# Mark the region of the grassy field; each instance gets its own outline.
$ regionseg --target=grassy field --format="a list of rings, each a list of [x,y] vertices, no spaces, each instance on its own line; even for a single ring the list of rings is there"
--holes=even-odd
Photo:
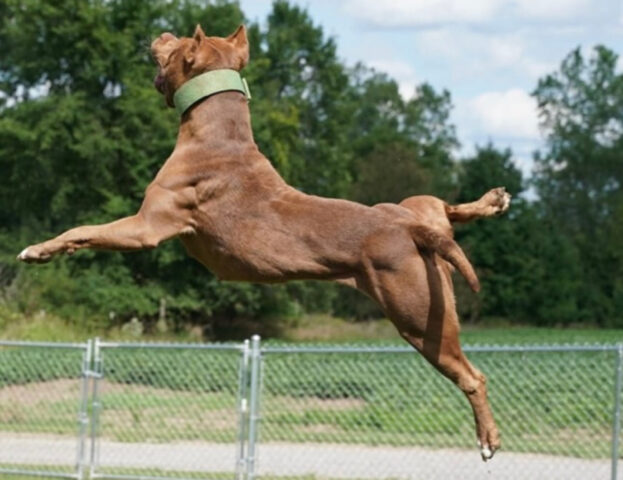
[[[208,340],[201,337],[201,329],[189,327],[178,332],[150,332],[137,336],[134,330],[117,327],[106,330],[97,330],[82,328],[55,316],[41,313],[27,317],[16,313],[0,305],[0,338],[20,340],[43,341],[81,342],[94,337],[115,341],[156,341],[179,342],[199,342]],[[464,344],[515,344],[610,343],[623,342],[623,330],[613,330],[593,328],[589,326],[570,328],[539,328],[516,324],[506,320],[489,321],[478,325],[463,325],[461,336]],[[379,320],[355,322],[326,315],[307,315],[300,318],[281,322],[279,339],[269,339],[270,341],[340,343],[362,343],[403,344],[389,320]]]
[[[461,337],[464,344],[475,345],[507,345],[528,344],[532,345],[555,344],[613,344],[623,342],[623,330],[606,329],[574,328],[561,329],[557,328],[541,328],[521,326],[508,326],[504,327],[464,327]]]
[[[623,342],[623,330],[601,329],[590,327],[560,328],[540,328],[516,324],[506,321],[498,321],[483,325],[462,325],[461,339],[464,344],[476,345],[495,344],[513,345],[520,344],[562,344],[571,343],[575,344],[612,343]],[[398,336],[394,327],[388,320],[377,320],[365,322],[354,322],[323,315],[315,315],[306,317],[283,331],[283,340],[291,342],[355,343],[405,344]]]

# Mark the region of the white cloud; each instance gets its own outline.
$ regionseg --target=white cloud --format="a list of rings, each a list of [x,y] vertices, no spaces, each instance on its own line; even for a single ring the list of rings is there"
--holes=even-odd
[[[495,69],[503,69],[521,73],[533,80],[555,69],[555,64],[540,60],[529,54],[525,35],[519,34],[510,34],[500,35],[480,33],[469,30],[452,28],[438,28],[440,29],[422,31],[416,35],[416,45],[423,54],[440,56],[450,61],[450,67],[460,76],[467,74],[483,75],[483,72],[489,72],[490,76]]]
[[[469,46],[465,43],[471,43],[474,35],[463,30],[459,30],[446,28],[441,28],[433,30],[427,30],[420,32],[416,35],[415,45],[421,52],[430,55],[437,55],[452,60],[461,57],[466,49],[472,50],[471,45]],[[467,42],[456,43],[463,40]]]
[[[552,70],[553,65],[547,62],[540,61],[530,56],[526,52],[526,47],[521,39],[516,36],[505,37],[501,36],[489,38],[489,40],[483,47],[485,53],[496,67],[507,68],[513,68],[522,71],[532,78],[537,78]]]
[[[500,2],[496,0],[394,0],[390,1],[366,0],[346,0],[345,5],[346,12],[373,25],[381,27],[410,27],[448,23],[480,23],[490,20],[495,14]]]
[[[490,142],[499,149],[510,148],[512,152],[512,159],[515,164],[522,172],[524,178],[528,178],[532,175],[534,167],[533,152],[543,146],[543,140],[538,131],[536,104],[525,91],[515,88],[504,91],[488,92],[472,98],[460,98],[455,100],[456,105],[452,119],[457,126],[457,131],[461,144],[459,155],[464,158],[474,155],[476,146],[483,146]]]
[[[554,24],[583,22],[588,18],[608,12],[616,15],[614,3],[617,0],[608,0],[612,5],[597,5],[591,0],[424,0],[393,0],[389,1],[367,0],[344,0],[344,9],[346,13],[371,25],[382,28],[436,26],[447,24],[478,24],[491,23],[504,19],[513,21],[528,20]]]
[[[406,100],[412,98],[415,92],[415,88],[418,81],[415,70],[411,64],[397,60],[380,59],[368,61],[366,63],[373,68],[381,72],[385,72],[398,83],[400,95]]]
[[[515,88],[500,92],[487,92],[479,95],[468,102],[466,114],[472,117],[477,125],[478,129],[493,137],[535,139],[539,138],[538,122],[536,101],[522,89]]]
[[[591,0],[515,0],[515,7],[518,15],[530,19],[556,21],[579,19],[586,15],[591,15]]]

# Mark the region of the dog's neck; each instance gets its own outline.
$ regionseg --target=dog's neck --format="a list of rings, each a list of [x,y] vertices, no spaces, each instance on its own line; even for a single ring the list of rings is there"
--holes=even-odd
[[[247,99],[241,92],[229,91],[216,94],[199,101],[182,115],[177,142],[179,146],[200,142],[203,148],[216,148],[233,147],[242,148],[251,147],[256,148],[252,132],[250,116]]]

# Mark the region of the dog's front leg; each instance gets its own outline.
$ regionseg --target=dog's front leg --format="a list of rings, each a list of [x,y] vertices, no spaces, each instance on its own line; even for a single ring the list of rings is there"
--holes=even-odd
[[[27,247],[18,255],[17,259],[30,263],[44,263],[48,261],[55,255],[61,253],[73,254],[77,249],[88,248],[119,250],[136,250],[153,247],[159,243],[155,234],[138,214],[131,217],[124,218],[107,224],[82,226],[74,228],[48,241]]]
[[[173,196],[171,191],[159,194],[148,196],[139,212],[135,215],[117,220],[107,224],[82,226],[71,229],[53,239],[26,248],[16,257],[20,260],[30,263],[44,263],[48,261],[55,255],[61,253],[71,254],[80,249],[87,248],[127,251],[155,248],[160,242],[192,229],[190,222],[190,212],[188,208],[176,208],[180,202]]]

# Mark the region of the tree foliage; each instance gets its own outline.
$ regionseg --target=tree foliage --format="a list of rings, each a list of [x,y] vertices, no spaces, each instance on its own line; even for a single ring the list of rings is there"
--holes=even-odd
[[[563,61],[558,71],[541,79],[534,93],[539,105],[542,126],[547,135],[547,149],[536,157],[538,171],[536,183],[545,218],[556,225],[578,252],[580,271],[581,294],[578,299],[578,319],[585,321],[594,321],[605,325],[622,323],[619,306],[623,303],[623,292],[621,285],[623,252],[620,231],[623,209],[623,74],[617,71],[617,54],[602,46],[598,46],[586,57],[579,48],[571,52]]]
[[[557,229],[556,225],[544,218],[537,202],[529,202],[521,196],[525,186],[521,173],[511,160],[511,151],[498,151],[491,144],[477,149],[476,155],[463,161],[459,182],[461,189],[458,200],[466,202],[478,197],[483,185],[505,185],[514,198],[511,210],[505,215],[494,220],[482,220],[457,228],[457,238],[469,254],[482,281],[482,293],[476,296],[463,287],[459,289],[459,307],[467,318],[476,319],[482,316],[506,318],[539,325],[568,324],[577,322],[578,264],[575,250],[566,236]]]
[[[337,56],[335,40],[315,24],[303,8],[276,0],[265,24],[248,23],[252,59],[245,71],[253,96],[251,107],[255,141],[288,182],[307,193],[347,197],[369,204],[400,199],[419,193],[436,194],[450,201],[472,201],[493,186],[506,185],[516,198],[509,216],[464,227],[456,234],[475,263],[483,282],[484,293],[476,298],[458,285],[459,304],[470,319],[497,316],[542,324],[593,322],[622,325],[623,292],[621,239],[623,208],[621,195],[623,83],[614,52],[599,46],[587,60],[578,49],[566,58],[558,71],[542,79],[535,90],[548,147],[536,156],[535,201],[516,197],[527,187],[509,153],[489,145],[478,149],[473,157],[458,162],[455,153],[459,143],[450,119],[451,95],[428,84],[414,86],[415,95],[409,101],[400,96],[395,80],[364,65],[348,67]],[[124,322],[135,315],[147,324],[156,320],[161,299],[166,298],[170,317],[179,325],[190,323],[202,326],[209,335],[216,335],[235,319],[294,316],[304,312],[320,311],[361,318],[379,315],[379,311],[355,292],[339,290],[331,284],[297,283],[277,287],[220,282],[185,254],[177,241],[168,242],[153,251],[130,254],[86,251],[38,268],[19,266],[13,258],[22,246],[48,238],[76,224],[104,222],[136,212],[145,188],[173,147],[178,119],[152,87],[154,66],[149,54],[149,42],[164,30],[188,36],[199,22],[210,35],[227,35],[246,19],[238,4],[226,1],[174,0],[70,0],[66,1],[6,0],[0,6],[0,174],[4,180],[0,194],[0,291],[3,301],[26,313],[47,309],[73,320],[103,326]]]

